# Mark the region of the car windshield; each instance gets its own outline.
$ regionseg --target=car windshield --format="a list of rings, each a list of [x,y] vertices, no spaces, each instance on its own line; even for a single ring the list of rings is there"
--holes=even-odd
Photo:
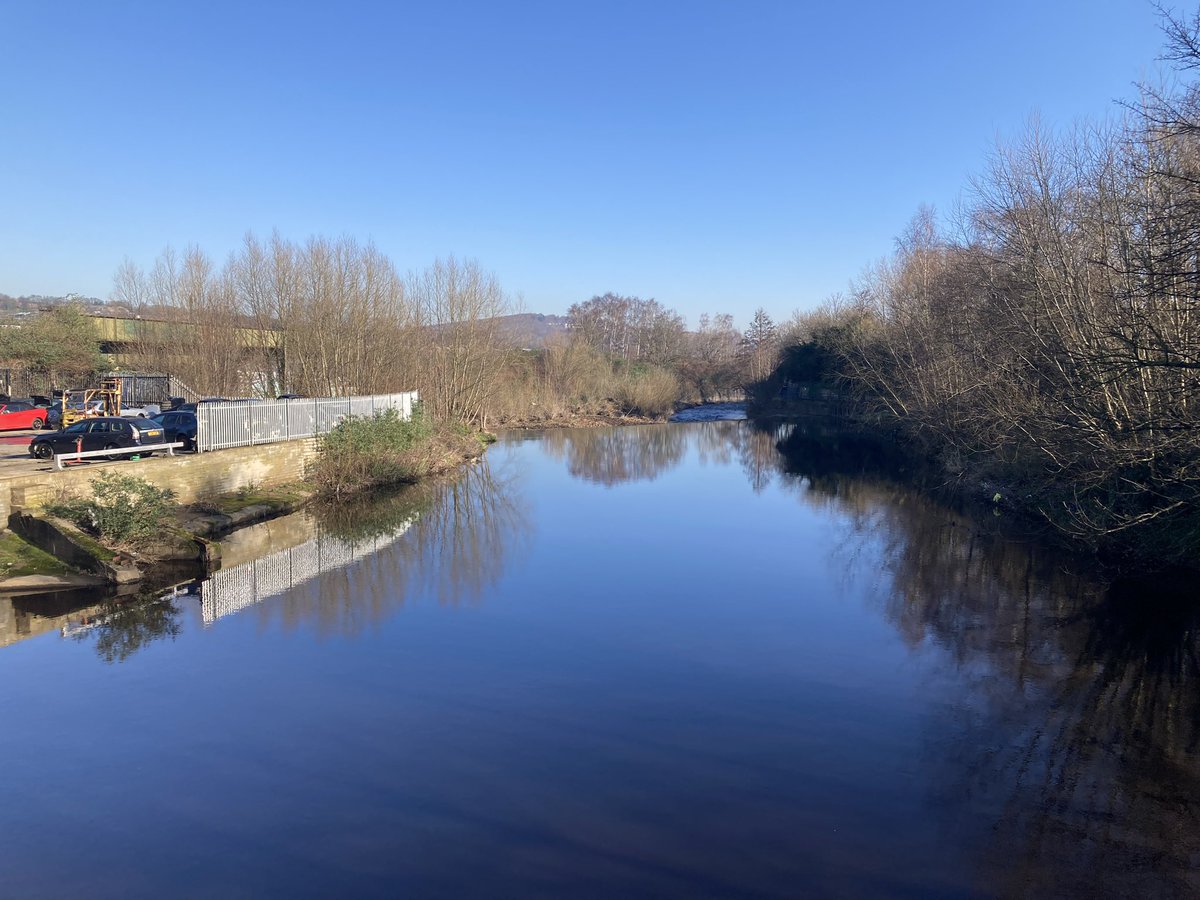
[[[160,414],[149,419],[149,423],[150,422],[160,427],[164,427],[166,423],[166,414]]]

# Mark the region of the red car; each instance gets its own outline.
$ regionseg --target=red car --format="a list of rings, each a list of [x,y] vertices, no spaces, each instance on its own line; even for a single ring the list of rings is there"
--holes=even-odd
[[[29,429],[40,430],[45,423],[47,416],[47,410],[27,402],[15,401],[0,404],[0,431],[6,430]]]

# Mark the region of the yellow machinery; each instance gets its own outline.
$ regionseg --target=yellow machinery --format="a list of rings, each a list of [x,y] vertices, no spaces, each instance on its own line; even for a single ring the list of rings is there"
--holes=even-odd
[[[122,380],[118,378],[104,378],[99,388],[71,391],[64,391],[61,401],[61,414],[60,427],[66,427],[82,419],[95,415],[121,416],[121,400]]]

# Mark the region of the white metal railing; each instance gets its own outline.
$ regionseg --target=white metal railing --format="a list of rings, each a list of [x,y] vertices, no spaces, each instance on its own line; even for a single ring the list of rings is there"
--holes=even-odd
[[[336,398],[273,400],[245,400],[206,402],[197,405],[197,450],[201,452],[311,437],[327,433],[348,417],[369,417],[389,409],[396,409],[403,420],[410,418],[418,396],[417,391],[404,393]]]
[[[147,455],[151,453],[165,450],[169,456],[174,456],[174,448],[181,448],[185,445],[181,442],[174,442],[118,448],[111,448],[105,449],[54,454],[55,466],[60,470],[64,468],[64,462],[73,462],[91,458],[103,458],[110,459],[117,456],[128,456]]]

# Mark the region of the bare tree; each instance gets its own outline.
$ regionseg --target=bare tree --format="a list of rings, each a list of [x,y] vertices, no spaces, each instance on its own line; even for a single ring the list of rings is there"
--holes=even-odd
[[[612,357],[635,362],[648,362],[664,365],[674,362],[683,350],[684,322],[678,314],[655,301],[617,295],[610,292],[571,306],[568,311],[572,329],[589,344]]]
[[[486,271],[475,261],[461,262],[451,256],[407,277],[407,287],[418,325],[417,384],[427,405],[439,416],[486,424],[490,398],[496,384],[495,375],[503,359],[504,349],[498,335],[498,317],[509,313],[511,305],[494,274]]]

